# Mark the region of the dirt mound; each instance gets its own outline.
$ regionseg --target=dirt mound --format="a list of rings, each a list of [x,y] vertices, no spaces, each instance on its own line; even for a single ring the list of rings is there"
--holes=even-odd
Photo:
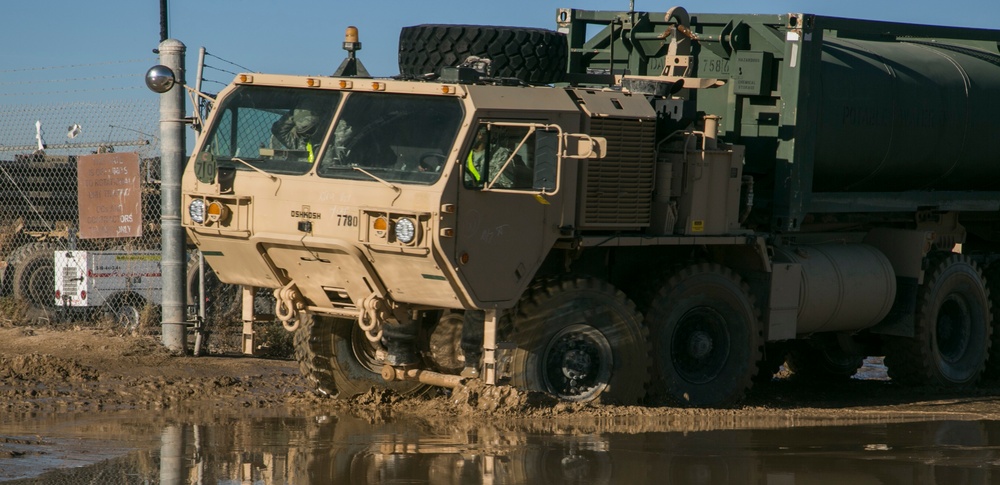
[[[60,381],[65,382],[80,382],[97,380],[100,376],[99,372],[95,369],[70,359],[66,359],[44,354],[33,353],[24,355],[18,355],[7,357],[0,357],[0,379],[9,382],[14,380],[44,382]]]

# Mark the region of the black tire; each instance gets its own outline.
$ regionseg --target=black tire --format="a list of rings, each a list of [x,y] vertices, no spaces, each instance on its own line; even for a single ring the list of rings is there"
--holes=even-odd
[[[983,273],[986,280],[986,285],[989,290],[993,318],[992,325],[992,340],[988,359],[983,373],[984,378],[994,381],[1000,380],[1000,330],[1000,288],[1000,262],[995,262]]]
[[[436,320],[428,331],[429,335],[426,348],[421,349],[432,364],[432,368],[437,371],[450,374],[459,374],[465,366],[465,361],[462,355],[462,350],[460,344],[464,320],[462,312],[445,311]]]
[[[39,309],[51,307],[55,305],[54,293],[55,289],[54,274],[54,252],[57,248],[54,244],[43,242],[37,242],[24,246],[23,250],[12,263],[14,269],[11,280],[11,288],[13,296],[28,303],[33,307]]]
[[[829,382],[846,380],[853,376],[863,364],[865,356],[844,350],[838,343],[835,336],[815,336],[807,340],[793,342],[788,354],[786,364],[796,380],[821,381]]]
[[[355,321],[314,315],[305,319],[294,335],[295,356],[302,372],[320,394],[345,399],[367,392],[372,388],[390,389],[402,396],[420,396],[428,393],[433,388],[415,381],[395,381],[388,384],[381,376],[382,363],[374,359],[374,350]]]
[[[966,256],[959,254],[949,254],[944,256],[932,258],[922,286],[918,289],[914,338],[893,337],[885,344],[886,360],[889,376],[893,381],[907,385],[919,385],[958,388],[974,385],[982,375],[990,349],[992,330],[992,317],[990,295],[981,272],[975,263]]]
[[[564,400],[580,402],[598,400],[605,403],[635,404],[644,398],[649,380],[649,352],[648,333],[634,304],[621,292],[608,283],[595,278],[568,278],[545,280],[533,285],[521,301],[513,323],[513,339],[517,346],[511,358],[512,384],[523,389],[546,392]]]
[[[568,46],[565,34],[543,29],[466,25],[427,25],[403,27],[400,34],[399,49],[399,66],[401,75],[418,76],[430,73],[440,74],[442,67],[456,67],[471,56],[491,59],[491,76],[499,78],[516,78],[523,82],[531,84],[548,84],[561,81],[567,67]]]
[[[206,262],[205,267],[205,294],[206,324],[214,326],[242,322],[242,292],[239,285],[233,285],[221,282],[211,267]],[[201,283],[199,276],[199,259],[196,252],[194,257],[189,260],[187,272],[187,304],[196,306],[194,311],[197,311]]]
[[[741,401],[752,386],[762,357],[763,335],[760,314],[747,284],[730,269],[714,263],[696,263],[683,269],[670,278],[658,294],[647,316],[654,352],[654,367],[661,381],[656,383],[669,401],[677,404],[704,407],[721,407],[734,405]]]

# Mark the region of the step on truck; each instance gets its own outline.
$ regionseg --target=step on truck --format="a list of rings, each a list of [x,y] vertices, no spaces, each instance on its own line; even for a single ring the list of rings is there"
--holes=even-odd
[[[557,30],[448,25],[407,26],[399,37],[400,76],[370,79],[362,69],[313,76],[243,73],[218,94],[183,176],[183,224],[222,282],[275,290],[277,315],[294,335],[300,365],[319,391],[344,398],[379,386],[410,396],[474,379],[548,393],[566,401],[731,406],[785,362],[799,377],[840,380],[853,374],[865,356],[883,356],[894,383],[959,389],[1000,373],[994,303],[1000,295],[1000,153],[988,145],[1000,130],[1000,31],[855,20],[803,14],[765,15],[691,14],[677,6],[664,13],[556,10]],[[349,64],[356,67],[357,31],[348,29]]]

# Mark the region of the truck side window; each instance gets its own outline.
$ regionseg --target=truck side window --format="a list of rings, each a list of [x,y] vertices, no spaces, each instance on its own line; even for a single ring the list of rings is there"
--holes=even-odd
[[[477,131],[472,146],[465,159],[464,168],[464,181],[467,188],[521,189],[532,190],[533,182],[533,157],[535,141],[534,133],[528,136],[529,128],[525,126],[481,125]]]

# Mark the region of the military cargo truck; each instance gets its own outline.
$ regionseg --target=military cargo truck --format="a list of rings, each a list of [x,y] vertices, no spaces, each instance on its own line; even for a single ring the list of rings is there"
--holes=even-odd
[[[1000,31],[886,23],[809,15],[692,15],[678,6],[664,13],[557,10],[557,31],[478,26],[424,25],[403,29],[399,76],[390,79],[245,73],[220,93],[183,178],[184,225],[222,282],[275,289],[278,315],[294,336],[301,367],[322,392],[346,397],[380,385],[409,396],[475,379],[550,393],[564,400],[721,406],[736,404],[759,378],[767,379],[785,360],[796,373],[814,378],[846,378],[870,355],[884,355],[893,382],[959,388],[1000,372],[994,303],[1000,296],[1000,153],[989,146],[1000,125]]]

